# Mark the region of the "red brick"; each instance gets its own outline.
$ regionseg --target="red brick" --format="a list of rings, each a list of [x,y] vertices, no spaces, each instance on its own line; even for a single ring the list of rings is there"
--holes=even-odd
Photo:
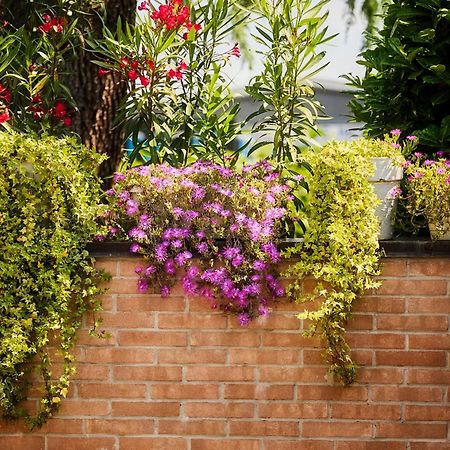
[[[425,313],[440,314],[438,313],[446,314],[450,313],[450,299],[447,297],[426,297],[422,298],[408,298],[408,309],[409,313]]]
[[[409,330],[414,331],[444,331],[448,329],[448,319],[446,316],[418,315],[411,315],[407,316],[403,315],[379,315],[377,318],[377,329],[382,330],[405,331]]]
[[[247,439],[243,440],[239,439],[232,440],[228,439],[223,440],[197,439],[193,439],[191,445],[191,450],[255,450],[259,450],[259,442],[256,440],[251,440]]]
[[[163,329],[222,329],[226,327],[227,323],[227,317],[220,313],[212,314],[199,314],[201,313],[185,314],[183,315],[179,314],[158,314],[158,328]]]
[[[202,435],[206,436],[210,435],[225,436],[225,430],[226,420],[217,420],[208,418],[208,420],[191,420],[193,419],[185,420],[186,419],[178,420],[166,420],[160,419],[158,429],[159,434],[166,434],[182,436],[189,435]]]
[[[136,363],[145,363],[150,364],[155,362],[155,351],[151,349],[141,348],[117,348],[119,347],[95,348],[87,347],[85,350],[85,355],[78,361],[94,363],[127,363],[131,364]]]
[[[191,384],[152,384],[151,393],[152,398],[157,399],[219,399],[219,385]]]
[[[410,446],[410,450],[447,450],[449,449],[449,445],[448,441],[444,442],[411,442]]]
[[[450,334],[443,334],[438,335],[432,334],[413,334],[409,336],[409,346],[412,350],[414,348],[422,350],[430,349],[431,350],[448,350],[450,347]]]
[[[407,374],[407,384],[414,384],[447,385],[450,383],[450,370],[436,369],[408,369]]]
[[[346,442],[340,441],[336,441],[336,445],[335,450],[407,450],[407,444],[403,442],[393,441],[386,441],[378,442],[368,441],[360,442],[352,441]]]
[[[187,440],[181,438],[167,437],[169,438],[157,437],[120,437],[120,450],[187,450]]]
[[[426,259],[413,261],[410,262],[410,275],[413,276],[442,277],[450,277],[450,259],[430,259]]]
[[[372,330],[373,328],[373,315],[371,314],[354,314],[349,321],[347,325],[346,329],[351,330]]]
[[[253,381],[255,378],[254,369],[249,367],[241,367],[237,366],[225,367],[190,366],[186,368],[186,380],[191,381]]]
[[[307,422],[303,423],[302,435],[306,437],[371,437],[371,423],[343,422],[321,422]]]
[[[443,351],[376,351],[376,361],[378,366],[446,366],[446,353]]]
[[[153,434],[154,430],[154,420],[150,419],[143,419],[90,419],[86,420],[86,433],[91,434],[125,435],[136,434],[140,435],[145,434]]]
[[[115,439],[111,437],[83,437],[77,438],[64,436],[60,437],[55,437],[49,436],[47,442],[47,450],[115,450]]]
[[[369,368],[365,367],[360,369],[357,374],[357,382],[364,384],[391,384],[395,383],[397,384],[403,382],[403,370],[398,368]]]
[[[400,405],[378,405],[363,403],[364,404],[344,403],[332,403],[331,417],[339,419],[348,419],[363,420],[372,419],[395,420],[399,420],[401,414]]]
[[[120,384],[116,383],[110,384],[103,384],[94,383],[90,384],[82,384],[78,385],[78,393],[80,397],[87,398],[144,398],[146,394],[146,386],[143,384]]]
[[[279,333],[276,332],[272,333],[267,333],[263,334],[263,347],[282,347],[311,348],[320,348],[320,341],[318,338],[306,337],[299,333],[289,332],[283,333]]]
[[[405,310],[405,297],[376,297],[366,296],[354,302],[353,311],[356,312],[364,312],[387,313],[403,313]]]
[[[137,283],[138,279],[136,275],[134,278],[114,277],[108,284],[109,292],[113,294],[137,294],[138,292]]]
[[[450,421],[450,406],[414,405],[407,405],[405,408],[405,419],[409,421]]]
[[[134,257],[135,258],[119,259],[118,262],[118,274],[122,277],[126,277],[137,278],[137,275],[135,271],[136,267],[140,266],[144,266],[146,263],[142,258],[138,258]]]
[[[124,329],[125,328],[142,328],[150,329],[154,328],[155,322],[155,316],[153,312],[141,312],[135,311],[131,312],[125,311],[127,312],[117,312],[101,313],[100,317],[102,318],[101,327],[108,330],[112,328]]]
[[[30,436],[1,436],[1,450],[45,450],[45,444],[44,437]]]
[[[137,402],[125,401],[112,401],[112,415],[117,417],[133,417],[137,416],[142,417],[174,417],[179,415],[180,408],[180,404],[175,402],[147,402],[141,401]]]
[[[279,402],[281,403],[271,402],[269,403],[260,403],[259,408],[259,417],[264,418],[287,418],[296,419],[301,418],[306,419],[319,418],[323,418],[327,417],[327,405],[325,402],[291,403]]]
[[[181,381],[182,377],[182,368],[178,366],[119,366],[113,368],[113,376],[114,380],[133,381]]]
[[[114,277],[114,276],[118,275],[118,266],[117,261],[116,259],[108,258],[96,258],[95,264],[95,268],[98,270],[104,270]]]
[[[445,295],[447,291],[447,280],[420,280],[416,279],[412,280],[400,279],[384,279],[380,288],[376,291],[376,295],[398,295],[399,292],[406,296],[408,295],[417,296],[428,296]]]
[[[238,347],[254,347],[259,345],[259,337],[256,332],[248,331],[229,331],[225,332],[191,332],[191,345],[196,346],[215,346]]]
[[[83,419],[65,419],[53,418],[47,422],[40,428],[32,431],[36,433],[55,434],[74,434],[74,435],[83,433]]]
[[[197,349],[199,348],[189,349],[185,348],[179,349],[175,348],[173,349],[158,349],[158,363],[167,364],[184,364],[225,364],[227,355],[227,349]]]
[[[262,367],[259,369],[260,375],[260,381],[267,382],[285,382],[289,381],[296,382],[309,382],[315,383],[324,382],[327,378],[326,370],[323,368],[314,368],[296,367],[292,368],[286,367]]]
[[[234,351],[230,351],[230,364],[239,364],[262,365],[291,365],[299,363],[300,352],[299,350],[283,349],[241,349]]]
[[[224,398],[228,399],[269,400],[293,400],[294,396],[294,385],[280,385],[257,383],[259,384],[225,384]]]
[[[121,346],[160,346],[164,347],[181,346],[187,346],[187,332],[157,332],[149,330],[147,331],[118,331],[118,339]]]
[[[333,442],[329,441],[317,440],[308,441],[304,440],[280,440],[282,441],[274,440],[268,440],[264,442],[264,450],[333,450]]]
[[[259,420],[257,421],[232,421],[230,424],[230,435],[241,436],[299,436],[299,423],[295,421],[279,421]]]
[[[110,412],[110,407],[109,403],[105,400],[85,400],[69,399],[65,399],[61,404],[61,408],[58,413],[58,416],[71,416],[75,417],[82,416],[107,416]]]
[[[378,423],[376,426],[376,437],[383,438],[389,438],[420,439],[428,438],[431,439],[442,439],[446,437],[447,431],[447,424],[436,424],[422,423]]]
[[[184,409],[186,416],[190,417],[205,418],[244,418],[253,417],[254,411],[254,403],[241,403],[235,402],[219,403],[199,402],[193,403],[185,403]]]
[[[407,275],[407,259],[382,259],[382,277],[403,277]]]
[[[433,387],[435,388],[427,387],[415,387],[397,386],[393,387],[387,386],[371,386],[371,401],[392,402],[441,402],[443,398],[443,392],[441,388]]]
[[[104,365],[78,364],[76,374],[73,379],[80,380],[104,380],[108,378],[110,368],[108,366]]]
[[[282,314],[277,310],[276,312],[264,317],[261,316],[251,322],[246,328],[249,329],[272,330],[283,330],[300,331],[300,326],[301,322],[295,315],[289,314]],[[236,317],[229,317],[229,327],[234,328],[241,329],[242,327]]]
[[[302,386],[298,386],[298,400],[332,400],[337,401],[341,400],[358,401],[366,401],[368,398],[368,390],[366,387],[356,386],[342,387],[344,386],[329,386],[306,385]]]
[[[125,296],[119,296],[116,301],[118,311],[184,311],[186,307],[186,300],[182,297],[175,297],[163,298],[156,296],[150,296],[146,294],[141,295]]]
[[[77,345],[82,346],[82,345],[91,346],[103,346],[101,347],[114,345],[118,342],[116,336],[114,332],[109,332],[106,337],[101,337],[94,335],[89,334],[89,330],[85,329],[82,329],[77,332]]]
[[[305,349],[303,352],[303,365],[319,365],[325,367],[327,367],[326,363],[323,357],[323,350],[312,350]],[[351,355],[352,359],[356,362],[358,366],[372,365],[374,352],[371,350],[352,350]]]
[[[401,349],[405,348],[405,335],[390,333],[365,333],[349,332],[346,336],[347,341],[352,348],[386,349]]]

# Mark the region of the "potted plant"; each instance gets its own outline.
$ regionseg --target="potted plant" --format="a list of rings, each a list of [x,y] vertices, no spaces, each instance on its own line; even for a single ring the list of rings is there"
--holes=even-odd
[[[444,158],[444,152],[437,152],[436,159],[425,159],[422,153],[416,152],[413,157],[413,161],[406,161],[407,187],[406,197],[407,203],[407,208],[411,215],[413,223],[417,225],[424,216],[428,223],[430,234],[432,239],[450,240],[450,160]]]

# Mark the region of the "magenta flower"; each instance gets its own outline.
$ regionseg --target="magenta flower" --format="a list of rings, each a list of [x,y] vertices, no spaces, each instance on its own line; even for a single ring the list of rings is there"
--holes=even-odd
[[[411,135],[409,136],[407,136],[406,139],[410,141],[415,141],[417,140],[417,136]]]
[[[132,243],[130,247],[130,252],[133,253],[137,253],[141,251],[142,247],[137,243]]]
[[[437,174],[440,175],[445,174],[446,170],[443,168],[437,168],[436,171]]]
[[[249,324],[250,320],[250,316],[246,313],[240,313],[238,317],[239,324],[242,326],[246,326]]]
[[[125,180],[125,175],[122,173],[118,172],[114,174],[113,178],[114,182],[122,181]]]
[[[426,160],[423,162],[424,166],[431,166],[435,164],[435,161],[427,159],[428,160]]]
[[[161,297],[168,297],[170,294],[170,289],[168,285],[163,285],[162,287],[161,285],[160,291]]]
[[[390,131],[390,134],[394,136],[398,136],[401,135],[401,130],[399,129],[394,129]]]
[[[131,199],[128,199],[126,203],[126,208],[125,208],[127,216],[132,216],[136,215],[139,209],[138,204],[137,202]]]
[[[148,283],[146,279],[140,278],[138,281],[138,291],[141,293],[145,293],[148,289]]]

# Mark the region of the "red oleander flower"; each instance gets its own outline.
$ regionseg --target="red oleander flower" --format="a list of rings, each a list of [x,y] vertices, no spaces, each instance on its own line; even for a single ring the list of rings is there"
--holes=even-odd
[[[183,61],[174,69],[170,69],[167,73],[167,74],[169,77],[170,78],[175,78],[179,80],[180,80],[183,78],[183,74],[182,72],[183,70],[187,70],[188,68],[187,64]]]
[[[139,77],[141,85],[145,87],[147,87],[149,85],[150,81],[147,77],[143,76],[141,76]]]
[[[63,121],[64,126],[68,127],[71,126],[72,122],[72,119],[69,117],[65,117]]]
[[[68,23],[64,17],[62,18],[53,17],[47,14],[46,14],[42,17],[44,21],[44,23],[39,28],[39,30],[45,34],[46,34],[53,30],[55,33],[59,33],[63,31],[63,27]]]
[[[143,1],[139,4],[138,9],[140,11],[149,11],[149,5],[147,1]]]
[[[54,116],[59,119],[63,120],[66,118],[67,114],[67,106],[64,102],[60,101],[57,101],[55,105],[54,112]]]
[[[0,113],[0,123],[4,123],[10,120],[11,118],[11,117],[8,110],[3,111],[5,112]]]
[[[195,32],[196,32],[200,31],[202,27],[201,26],[200,24],[192,24],[190,20],[188,20],[185,25],[185,26],[187,30],[188,31],[183,34],[183,37],[186,41],[188,38],[188,34],[191,29],[194,28]]]
[[[136,60],[131,63],[131,67],[134,69],[137,69],[139,66],[139,61]]]
[[[154,71],[155,69],[155,62],[149,59],[146,62],[147,65],[149,70]]]
[[[130,63],[129,59],[125,57],[122,57],[121,60],[121,64],[118,66],[122,69],[129,65]]]
[[[136,81],[139,76],[138,72],[135,70],[133,69],[129,71],[127,75],[129,80],[132,81]]]
[[[164,26],[168,29],[172,29],[177,28],[187,23],[189,19],[189,8],[182,5],[182,0],[173,0],[168,3],[158,6],[160,7],[151,14],[151,18],[156,22],[158,26]]]
[[[231,56],[234,56],[238,58],[242,55],[241,54],[239,47],[239,44],[236,42],[234,46],[229,52]]]
[[[4,85],[0,83],[0,100],[2,100],[6,103],[10,103],[12,95],[10,91]]]
[[[100,66],[97,73],[99,78],[101,78],[105,75],[109,73],[110,73],[110,71],[102,68]]]

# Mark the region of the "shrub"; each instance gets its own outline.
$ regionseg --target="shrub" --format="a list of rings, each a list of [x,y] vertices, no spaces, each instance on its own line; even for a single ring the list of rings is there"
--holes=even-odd
[[[364,51],[360,63],[366,67],[366,74],[362,79],[358,77],[347,77],[351,85],[356,86],[355,99],[350,104],[355,121],[364,123],[363,128],[369,137],[380,137],[390,129],[402,129],[408,134],[418,136],[422,150],[429,153],[450,147],[450,78],[448,68],[448,57],[450,50],[450,13],[447,0],[416,1],[412,0],[394,0],[388,4],[384,18],[384,26],[379,35],[369,40],[370,48]]]
[[[40,425],[57,410],[62,398],[67,394],[70,376],[75,372],[74,357],[71,352],[83,313],[88,310],[97,310],[101,304],[94,298],[99,291],[95,283],[100,274],[93,268],[92,261],[84,247],[96,232],[96,217],[99,213],[99,185],[93,170],[100,158],[71,139],[61,140],[49,137],[36,138],[3,132],[0,135],[0,239],[2,246],[0,257],[0,289],[2,300],[0,307],[0,409],[3,416],[9,418],[26,417],[31,427]],[[33,418],[20,405],[30,388],[29,380],[36,361],[43,389],[38,411]],[[62,374],[55,365],[54,346],[61,354],[57,361],[63,362]]]

